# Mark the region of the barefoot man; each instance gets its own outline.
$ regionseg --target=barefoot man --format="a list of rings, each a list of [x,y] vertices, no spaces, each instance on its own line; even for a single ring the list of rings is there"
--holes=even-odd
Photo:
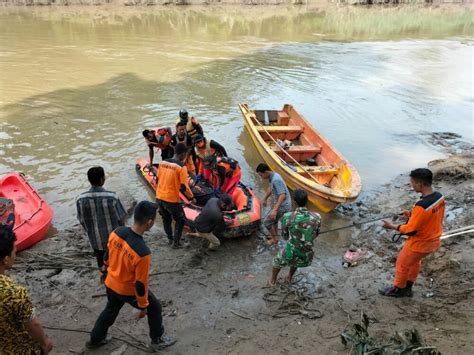
[[[256,171],[263,180],[268,180],[270,185],[268,189],[263,202],[263,206],[267,207],[269,198],[272,196],[274,201],[271,211],[264,221],[264,225],[270,234],[270,239],[266,242],[268,246],[278,243],[277,235],[278,223],[282,216],[287,212],[291,210],[291,199],[289,191],[281,176],[277,173],[272,171],[267,164],[262,163],[257,166]]]
[[[294,211],[285,213],[282,218],[282,232],[283,246],[273,260],[273,264],[272,275],[269,283],[272,287],[276,284],[278,275],[282,267],[290,266],[290,270],[286,278],[286,283],[291,283],[293,276],[298,268],[310,266],[314,255],[313,248],[313,244],[314,240],[319,234],[321,218],[319,214],[308,210],[306,207],[308,200],[308,194],[302,189],[295,189],[293,197],[298,207]]]

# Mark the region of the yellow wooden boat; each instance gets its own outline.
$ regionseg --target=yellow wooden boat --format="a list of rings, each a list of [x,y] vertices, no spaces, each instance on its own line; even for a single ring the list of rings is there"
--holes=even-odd
[[[239,104],[245,121],[245,126],[258,151],[264,160],[273,170],[281,175],[290,189],[301,188],[308,192],[310,201],[322,212],[328,212],[334,209],[338,204],[355,201],[361,191],[361,179],[355,168],[317,131],[290,105],[286,104],[281,111],[271,110],[258,110],[250,109],[247,104]]]

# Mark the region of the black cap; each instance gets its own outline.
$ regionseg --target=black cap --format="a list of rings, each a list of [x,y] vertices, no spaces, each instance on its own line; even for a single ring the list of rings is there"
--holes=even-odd
[[[215,156],[211,155],[204,158],[204,166],[207,167],[213,167],[215,166],[217,162],[217,158]]]
[[[194,138],[193,142],[196,143],[204,139],[204,136],[203,136],[199,134]]]

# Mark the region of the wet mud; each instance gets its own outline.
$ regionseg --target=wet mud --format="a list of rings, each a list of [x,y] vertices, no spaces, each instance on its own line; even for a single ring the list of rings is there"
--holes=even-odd
[[[474,353],[474,343],[470,330],[473,326],[472,269],[474,265],[472,235],[458,236],[444,241],[440,249],[425,260],[420,277],[414,288],[415,296],[411,299],[387,299],[378,295],[377,289],[392,280],[395,259],[402,244],[391,242],[392,233],[384,230],[379,222],[361,225],[341,235],[330,233],[320,236],[315,243],[315,259],[312,266],[297,271],[295,288],[291,289],[284,285],[272,290],[266,286],[271,267],[271,260],[277,249],[266,248],[259,236],[223,241],[221,248],[214,252],[207,252],[202,241],[191,240],[188,248],[173,250],[168,247],[165,235],[155,226],[145,238],[153,253],[150,288],[162,301],[166,332],[178,338],[177,344],[163,352],[177,354],[254,354],[261,351],[274,354],[349,353],[340,340],[340,333],[359,320],[362,311],[377,321],[371,327],[371,334],[380,339],[388,340],[395,331],[416,328],[423,336],[426,343],[435,346],[444,354]],[[137,354],[145,353],[148,337],[147,321],[136,319],[136,311],[126,305],[111,330],[112,341],[101,349],[88,352],[84,347],[88,334],[106,301],[104,287],[100,285],[95,263],[84,234],[77,225],[42,242],[32,249],[20,254],[12,275],[29,288],[39,316],[55,343],[54,353]],[[408,175],[405,173],[355,203],[338,208],[334,213],[350,222],[358,222],[396,212],[411,206],[417,198],[408,184]],[[467,225],[474,220],[474,182],[471,173],[463,176],[439,173],[434,187],[447,196],[446,231]],[[443,149],[448,157],[432,166],[458,164],[460,170],[473,168],[472,145],[461,140]],[[356,267],[343,268],[342,255],[350,246],[362,249],[366,254]]]

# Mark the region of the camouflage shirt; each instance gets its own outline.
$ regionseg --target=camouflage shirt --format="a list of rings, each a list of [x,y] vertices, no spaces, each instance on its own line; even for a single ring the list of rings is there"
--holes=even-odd
[[[320,214],[310,211],[304,207],[300,207],[292,212],[288,212],[283,216],[281,221],[282,225],[282,238],[286,241],[277,255],[274,259],[273,265],[276,267],[290,266],[297,267],[305,267],[310,265],[312,261],[314,253],[312,248],[314,239],[318,236],[321,219]]]

